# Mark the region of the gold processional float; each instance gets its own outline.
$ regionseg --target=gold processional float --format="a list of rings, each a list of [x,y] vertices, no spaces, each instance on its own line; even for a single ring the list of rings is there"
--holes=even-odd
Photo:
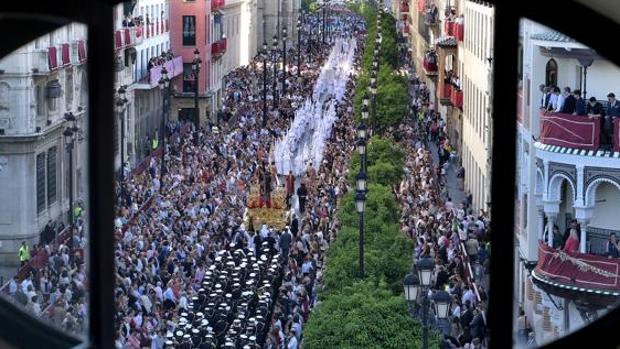
[[[270,207],[260,199],[260,191],[258,185],[251,185],[250,191],[244,216],[244,226],[249,230],[254,230],[259,229],[264,224],[279,230],[284,229],[287,224],[287,214],[286,189],[281,186],[276,187],[271,196],[271,207]]]

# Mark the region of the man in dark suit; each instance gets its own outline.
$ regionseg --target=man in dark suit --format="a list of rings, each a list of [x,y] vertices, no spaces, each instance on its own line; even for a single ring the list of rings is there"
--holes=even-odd
[[[608,101],[607,109],[603,121],[603,138],[600,143],[604,144],[607,148],[610,148],[612,143],[613,127],[613,122],[615,118],[620,117],[620,101],[616,100],[614,92],[607,95]]]
[[[571,94],[571,90],[570,87],[565,87],[563,93],[564,97],[564,101],[561,107],[560,112],[561,113],[571,114],[572,115],[575,111],[576,102],[576,98]]]
[[[575,99],[575,114],[578,115],[583,116],[587,115],[586,112],[586,104],[585,100],[581,97],[581,90],[577,89],[573,91],[573,95]]]

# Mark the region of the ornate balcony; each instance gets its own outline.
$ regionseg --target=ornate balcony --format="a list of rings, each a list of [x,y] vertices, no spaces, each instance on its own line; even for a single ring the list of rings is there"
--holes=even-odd
[[[541,126],[540,137],[540,142],[544,144],[578,149],[595,151],[599,149],[600,141],[600,118],[596,117],[590,118],[586,116],[582,116],[558,113],[551,113],[541,110],[540,113]]]
[[[620,294],[620,258],[608,258],[596,255],[577,253],[570,253],[552,248],[541,242],[539,245],[537,266],[532,272],[533,279],[539,286],[551,293],[569,298],[579,297],[582,301],[587,296],[589,302],[603,304],[607,302],[614,302]]]
[[[182,74],[183,72],[183,61],[181,56],[178,56],[167,62],[165,64],[153,67],[150,71],[150,75],[148,77],[148,88],[153,88],[158,86],[161,75],[162,68],[165,67],[167,71],[168,77],[171,79]],[[144,84],[141,80],[139,84]]]
[[[437,57],[436,54],[432,53],[427,53],[423,59],[422,65],[424,69],[427,76],[436,76],[438,73]],[[430,54],[434,55],[435,59],[430,59],[432,58],[428,56]]]
[[[460,89],[456,89],[458,88],[454,87],[451,89],[450,100],[451,104],[456,107],[462,109],[463,105],[463,91]]]
[[[211,49],[211,53],[214,58],[216,58],[221,56],[226,52],[227,48],[227,38],[223,38],[213,43],[212,44]]]
[[[453,87],[451,83],[447,83],[442,79],[438,84],[437,90],[440,103],[444,105],[448,105],[450,104],[450,100]]]

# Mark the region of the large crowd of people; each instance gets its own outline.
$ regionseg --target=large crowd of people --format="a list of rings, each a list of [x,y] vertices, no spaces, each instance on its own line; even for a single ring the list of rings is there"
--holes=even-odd
[[[343,98],[335,103],[337,118],[325,142],[323,160],[317,171],[313,166],[289,183],[288,196],[299,195],[300,206],[287,211],[285,229],[249,224],[243,220],[250,186],[257,183],[257,169],[272,161],[272,146],[285,135],[299,107],[311,96],[321,69],[333,47],[317,40],[302,49],[312,51],[312,61],[303,60],[299,79],[295,64],[289,64],[286,77],[280,70],[276,85],[279,92],[284,81],[287,93],[273,98],[273,62],[267,62],[267,104],[263,102],[263,56],[259,55],[247,66],[236,69],[227,75],[221,121],[217,128],[208,127],[197,129],[191,124],[171,123],[168,128],[169,141],[164,151],[163,168],[157,156],[150,157],[142,170],[129,173],[117,189],[115,229],[117,348],[279,348],[295,349],[300,347],[305,323],[315,303],[327,249],[340,226],[335,213],[339,198],[349,190],[346,178],[350,157],[354,147],[353,94],[356,74],[361,64],[361,49],[355,49],[354,72],[348,78]],[[446,192],[440,169],[449,161],[445,151],[452,152],[438,114],[428,107],[428,88],[413,78],[411,90],[415,113],[395,129],[390,137],[401,144],[407,155],[404,178],[396,193],[402,208],[402,232],[415,240],[414,258],[432,257],[437,267],[437,277],[431,292],[441,289],[448,291],[453,299],[450,324],[444,330],[446,348],[476,347],[485,340],[485,291],[477,281],[484,276],[490,251],[488,240],[489,221],[484,211],[472,212],[469,202],[453,203]],[[85,244],[83,220],[79,219],[69,244],[51,244],[51,230],[46,232],[41,248],[47,249],[48,262],[21,280],[12,279],[7,291],[36,314],[50,319],[63,328],[75,332],[82,332],[87,325],[87,280],[83,256],[75,251]],[[346,37],[364,38],[363,21],[353,14],[340,12],[334,24]],[[433,142],[439,150],[437,164],[431,152]],[[467,268],[466,263],[474,264],[473,276]],[[266,105],[266,117],[263,128],[263,109]],[[309,17],[310,26],[318,18]],[[288,57],[295,57],[293,47]],[[272,52],[278,58],[282,51]]]
[[[414,76],[411,80],[411,91],[414,112],[401,124],[393,135],[407,152],[405,174],[397,193],[402,209],[402,232],[415,241],[414,261],[423,258],[431,258],[435,264],[436,276],[429,292],[429,297],[440,290],[448,292],[452,299],[451,314],[447,325],[436,324],[443,329],[444,339],[443,346],[450,349],[463,348],[483,348],[486,341],[486,321],[484,316],[486,309],[486,293],[483,285],[487,273],[490,251],[489,226],[490,222],[487,214],[483,209],[475,213],[471,206],[471,197],[466,194],[464,202],[453,202],[447,189],[447,179],[446,172],[452,166],[451,155],[455,152],[448,139],[445,125],[439,113],[426,103],[427,88]],[[436,156],[432,153],[436,149]]]

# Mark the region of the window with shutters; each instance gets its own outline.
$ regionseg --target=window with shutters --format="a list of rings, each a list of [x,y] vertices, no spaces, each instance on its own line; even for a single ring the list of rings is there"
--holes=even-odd
[[[46,153],[39,153],[36,158],[36,195],[37,209],[37,213],[40,213],[44,211],[46,206]]]
[[[57,147],[54,146],[48,150],[47,155],[47,200],[48,206],[56,202],[57,194],[56,176],[57,172],[57,167],[56,163],[57,155]]]

